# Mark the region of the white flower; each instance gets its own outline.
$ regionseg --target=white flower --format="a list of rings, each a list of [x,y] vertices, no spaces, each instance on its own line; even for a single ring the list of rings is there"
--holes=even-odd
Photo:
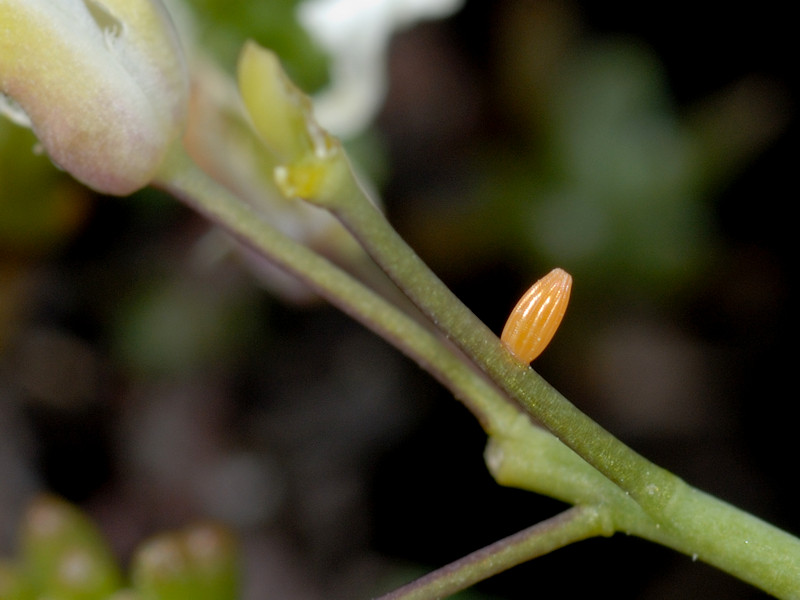
[[[10,112],[17,122],[27,121],[54,162],[86,185],[105,193],[126,195],[149,183],[156,174],[170,146],[180,135],[184,124],[188,94],[188,81],[179,44],[166,11],[159,0],[0,0],[0,91],[6,98],[6,112]]]
[[[373,119],[383,101],[387,86],[386,67],[386,55],[391,36],[398,30],[409,27],[423,19],[442,18],[455,12],[463,5],[463,0],[306,0],[298,6],[298,19],[316,43],[330,55],[332,61],[331,70],[332,85],[314,98],[315,116],[323,127],[335,135],[347,138],[356,135]]]

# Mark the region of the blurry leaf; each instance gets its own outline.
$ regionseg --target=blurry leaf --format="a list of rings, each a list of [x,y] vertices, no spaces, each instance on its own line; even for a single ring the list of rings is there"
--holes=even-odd
[[[244,39],[255,39],[259,44],[276,52],[281,58],[294,81],[306,91],[313,91],[323,86],[327,81],[327,59],[323,52],[315,46],[304,29],[300,26],[295,17],[295,7],[300,0],[273,0],[269,2],[231,2],[227,0],[185,0],[194,10],[202,46],[221,61],[231,72]]]

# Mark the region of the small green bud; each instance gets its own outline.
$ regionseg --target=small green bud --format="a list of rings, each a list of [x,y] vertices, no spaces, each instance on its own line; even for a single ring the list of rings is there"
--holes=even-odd
[[[176,534],[161,534],[142,545],[134,557],[131,569],[131,576],[134,587],[146,600],[178,600],[182,598],[193,598],[193,593],[197,586],[192,580],[191,571],[188,558],[185,553],[180,537]]]
[[[43,596],[68,600],[101,600],[120,587],[121,573],[105,540],[92,522],[75,507],[55,497],[43,496],[34,501],[24,517],[22,529],[22,562],[25,572],[37,591]]]
[[[256,131],[267,146],[274,154],[279,163],[293,162],[304,156],[320,151],[324,147],[326,134],[313,120],[311,100],[286,76],[277,55],[251,41],[246,43],[240,55],[238,65],[238,79],[241,96]]]
[[[160,535],[145,543],[134,556],[132,568],[132,580],[136,590],[147,600],[182,600],[188,598],[195,600],[236,600],[239,596],[239,574],[238,547],[229,531],[215,525],[195,525],[183,531]]]
[[[349,161],[340,141],[320,126],[314,118],[311,100],[291,82],[282,68],[276,55],[252,42],[248,42],[240,54],[238,73],[240,92],[254,128],[262,140],[275,153],[277,165],[274,169],[274,182],[286,198],[301,198],[317,205],[332,208],[343,196],[343,191],[357,186]]]

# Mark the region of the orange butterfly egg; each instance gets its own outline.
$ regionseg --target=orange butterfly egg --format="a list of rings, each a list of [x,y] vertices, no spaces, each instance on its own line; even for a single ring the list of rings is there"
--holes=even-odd
[[[501,335],[501,339],[509,349],[521,362],[530,363],[542,352],[552,339],[565,313],[569,299],[573,278],[564,270],[556,268],[535,283],[521,298],[511,313]]]

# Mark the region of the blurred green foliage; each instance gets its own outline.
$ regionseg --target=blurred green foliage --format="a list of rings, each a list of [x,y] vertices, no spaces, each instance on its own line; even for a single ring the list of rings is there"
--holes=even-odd
[[[32,600],[39,597],[54,600],[203,600],[233,600],[239,597],[239,572],[237,544],[230,533],[219,526],[206,524],[192,526],[182,531],[162,534],[144,543],[135,553],[132,561],[130,581],[126,580],[105,539],[88,517],[71,504],[53,496],[41,496],[31,503],[22,521],[19,557],[0,561],[0,600]]]
[[[150,272],[137,274],[137,279],[126,293],[126,299],[114,316],[115,353],[120,362],[135,372],[156,376],[204,369],[207,365],[214,364],[219,368],[240,358],[242,345],[252,339],[257,323],[253,300],[252,288],[244,288],[235,281],[221,282],[203,278],[171,278]]]
[[[295,81],[306,91],[313,91],[322,87],[328,80],[328,60],[324,53],[317,47],[295,18],[295,8],[300,0],[275,0],[268,2],[231,2],[227,0],[186,0],[196,17],[195,26],[200,45],[211,55],[217,58],[231,72],[245,39],[254,39],[260,44],[273,50],[281,57],[285,67]]]
[[[90,195],[87,190],[59,172],[44,154],[36,151],[38,141],[31,131],[13,124],[0,116],[0,252],[17,252],[37,254],[55,245],[73,233],[84,219],[90,204]]]

